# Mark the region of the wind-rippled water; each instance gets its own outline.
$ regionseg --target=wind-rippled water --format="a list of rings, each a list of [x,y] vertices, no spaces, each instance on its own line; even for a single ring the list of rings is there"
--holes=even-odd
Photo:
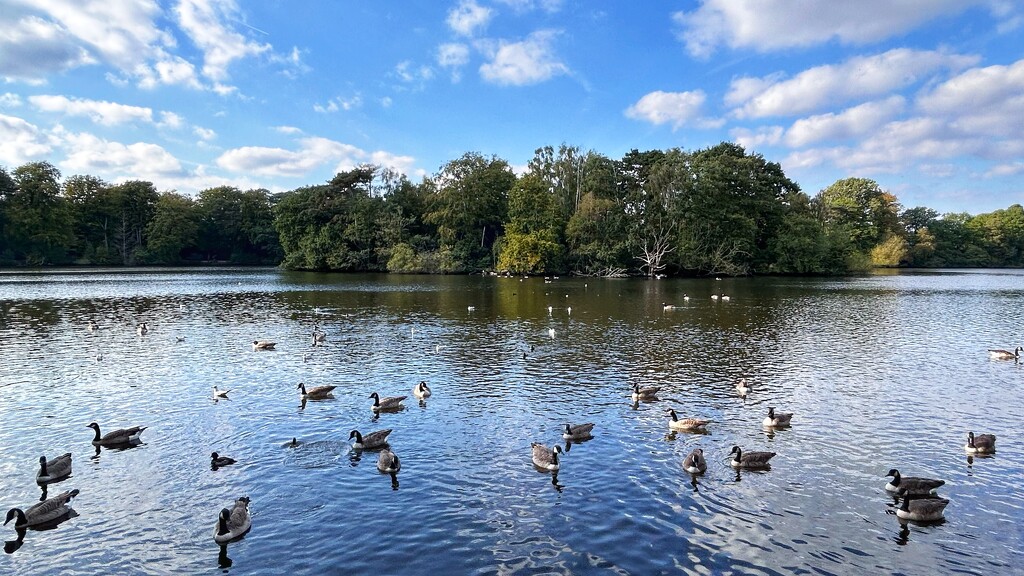
[[[846,279],[607,280],[302,274],[260,269],[0,273],[0,508],[28,507],[41,497],[34,479],[40,454],[74,453],[74,476],[49,487],[49,496],[77,487],[76,515],[50,531],[28,531],[21,546],[0,558],[0,574],[36,574],[371,573],[870,574],[1004,574],[1024,572],[1024,474],[1019,429],[1024,416],[1024,366],[989,359],[986,349],[1024,346],[1018,312],[1024,300],[1024,273],[1013,271],[909,273]],[[893,466],[905,474],[945,479],[946,521],[938,525],[901,525],[883,487]],[[347,439],[351,429],[367,432],[391,427],[390,447],[403,459],[397,485],[376,469],[377,452],[353,453]],[[211,539],[218,511],[243,494],[251,497],[252,532],[222,551]],[[146,425],[140,447],[95,452],[87,424],[95,420],[105,430]],[[731,446],[778,452],[768,472],[735,472],[727,462]],[[530,461],[531,441],[567,447],[558,475],[538,471]],[[713,420],[708,434],[668,433],[666,408]],[[997,455],[968,459],[962,448],[969,430],[997,435]],[[593,440],[566,446],[559,436],[564,423],[596,422]],[[372,393],[410,396],[403,411],[372,416]],[[791,428],[770,433],[760,425],[768,406],[796,413]],[[693,447],[702,447],[710,463],[706,474],[693,479],[679,464]],[[300,403],[296,384],[337,386],[334,399]],[[662,387],[658,402],[631,403],[631,384]],[[420,379],[429,383],[435,394],[421,405],[410,393]],[[238,464],[211,471],[211,451],[239,459]],[[742,375],[755,387],[744,400],[733,389]],[[277,341],[276,351],[253,352],[255,339]],[[325,346],[312,347],[314,324],[328,332]],[[213,401],[212,386],[231,389],[230,400]],[[137,336],[138,322],[148,322],[150,333]],[[713,292],[731,295],[729,302],[711,300]],[[102,329],[86,331],[90,318]]]

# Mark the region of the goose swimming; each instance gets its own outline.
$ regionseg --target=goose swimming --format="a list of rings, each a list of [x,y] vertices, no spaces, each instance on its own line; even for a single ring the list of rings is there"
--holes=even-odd
[[[253,349],[254,351],[259,350],[275,350],[276,342],[261,340],[254,340],[252,343]]]
[[[705,459],[701,448],[696,448],[687,455],[682,464],[683,469],[690,474],[701,474],[705,472],[707,468],[707,463]]]
[[[791,420],[793,416],[793,413],[776,412],[774,407],[768,407],[768,414],[763,421],[763,426],[768,427],[787,427],[791,425]]]
[[[649,400],[656,399],[657,394],[661,388],[659,387],[650,387],[641,389],[638,384],[634,383],[633,387],[633,391],[631,396],[634,401],[641,400]]]
[[[731,453],[734,455],[730,462],[731,466],[735,468],[744,468],[751,469],[766,468],[770,467],[769,460],[777,454],[774,452],[756,451],[748,452],[743,452],[739,446],[733,446]]]
[[[969,432],[967,444],[965,446],[965,452],[975,454],[990,454],[996,451],[995,447],[996,437],[991,434],[980,434],[976,436],[973,432]]]
[[[399,472],[401,468],[401,463],[399,457],[393,452],[386,448],[379,453],[377,464],[377,469],[384,473],[389,473],[393,474]]]
[[[25,510],[18,508],[13,508],[8,511],[4,525],[15,519],[15,529],[22,529],[47,523],[58,519],[71,511],[70,501],[79,494],[79,489],[73,489],[38,503]]]
[[[428,386],[425,381],[421,381],[413,387],[412,391],[414,396],[419,399],[423,400],[431,396],[432,392]]]
[[[212,452],[211,457],[211,467],[214,468],[231,465],[236,463],[237,461],[232,458],[224,456],[220,456],[217,452]]]
[[[66,453],[49,460],[44,456],[40,456],[39,460],[40,468],[36,477],[36,482],[42,484],[65,478],[71,474],[72,470],[72,457],[71,453]]]
[[[752,391],[752,385],[748,383],[746,378],[741,378],[737,383],[735,387],[738,393],[744,396],[748,394]]]
[[[894,468],[885,475],[893,478],[885,485],[885,489],[890,492],[894,492],[898,493],[902,491],[914,495],[924,495],[935,492],[935,490],[945,484],[944,480],[933,479],[918,477],[903,477],[898,470]]]
[[[350,440],[354,439],[352,446],[355,450],[372,449],[387,446],[387,439],[393,429],[385,429],[370,433],[364,436],[357,430],[351,430],[349,438]]]
[[[374,404],[370,407],[375,412],[383,410],[396,410],[401,408],[401,402],[408,397],[404,396],[394,397],[387,397],[381,398],[377,392],[373,392],[369,397],[374,399]]]
[[[138,441],[141,434],[147,427],[139,426],[123,429],[118,429],[101,436],[100,428],[98,424],[94,422],[86,426],[95,430],[95,435],[92,444],[96,446],[104,446],[129,444]]]
[[[539,443],[531,443],[532,451],[532,460],[535,466],[544,469],[553,471],[558,470],[560,466],[558,458],[558,454],[562,453],[561,447],[556,445],[551,448]]]
[[[563,439],[570,440],[579,440],[591,437],[595,423],[588,423],[573,425],[566,423],[564,429],[562,436]]]
[[[988,351],[991,358],[1005,360],[1012,360],[1019,359],[1021,351],[1024,351],[1024,348],[1017,346],[1013,352],[1002,349],[989,349]]]
[[[149,330],[148,328],[148,324],[146,323],[141,323],[137,325],[137,333],[139,336],[143,336],[147,334]]]
[[[673,408],[666,410],[671,418],[669,422],[669,428],[673,430],[690,431],[705,431],[707,424],[711,423],[712,420],[695,418],[684,418],[680,419],[677,415]]]
[[[932,522],[944,519],[944,509],[949,503],[948,499],[932,496],[911,494],[905,490],[901,490],[898,494],[904,497],[901,504],[895,513],[899,519],[921,522]]]
[[[235,501],[231,509],[225,508],[221,510],[214,533],[214,541],[220,544],[224,544],[243,536],[251,529],[251,520],[248,507],[250,500],[248,497],[244,496]]]
[[[307,389],[304,384],[301,382],[296,386],[300,391],[301,398],[315,400],[331,398],[333,397],[332,391],[338,386],[328,385],[317,386]]]

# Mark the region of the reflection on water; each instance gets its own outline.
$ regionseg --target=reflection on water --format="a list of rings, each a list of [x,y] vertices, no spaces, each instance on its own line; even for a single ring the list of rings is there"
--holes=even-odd
[[[999,271],[894,274],[851,279],[612,280],[342,275],[230,269],[0,273],[0,415],[0,499],[9,507],[38,499],[34,478],[40,453],[75,453],[74,486],[82,489],[81,516],[64,520],[59,530],[8,535],[0,572],[16,574],[81,573],[206,573],[231,568],[259,574],[342,572],[359,573],[797,573],[1005,574],[1020,569],[1021,473],[1022,364],[989,359],[987,349],[1022,345],[1016,313],[1024,299],[1024,273]],[[893,466],[910,475],[944,479],[945,524],[900,524],[884,475]],[[220,550],[215,567],[211,531],[223,502],[242,492],[256,501],[251,535]],[[351,429],[394,428],[390,443],[403,459],[401,474],[380,474],[374,452],[354,451],[346,439]],[[147,425],[146,442],[130,448],[94,448],[85,425],[95,420],[110,428]],[[428,402],[409,403],[399,412],[373,413],[368,395],[405,395],[422,379],[435,391]],[[731,446],[778,453],[768,471],[733,470],[728,463]],[[564,444],[558,472],[537,471],[530,460],[530,441]],[[964,455],[967,430],[996,434],[1000,452],[988,457]],[[668,431],[666,409],[712,420],[706,434]],[[595,422],[595,436],[582,442],[561,440],[565,422]],[[683,471],[681,461],[695,447],[703,448],[709,469],[698,478]],[[769,405],[797,413],[790,428],[762,427]],[[336,386],[333,399],[306,402],[296,383]],[[213,451],[233,455],[240,463],[213,472],[208,459]],[[630,399],[634,386],[660,388],[657,398]],[[252,351],[253,339],[277,342],[274,352]],[[210,398],[214,386],[231,390],[230,400]],[[742,377],[751,387],[744,397],[735,386]],[[730,294],[730,301],[710,300],[711,292]],[[388,549],[386,564],[370,550]]]

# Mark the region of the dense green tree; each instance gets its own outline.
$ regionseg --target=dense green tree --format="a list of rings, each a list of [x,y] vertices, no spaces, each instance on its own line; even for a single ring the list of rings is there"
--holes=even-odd
[[[507,222],[499,256],[498,269],[519,274],[530,274],[561,271],[563,264],[563,245],[558,241],[562,220],[555,196],[550,193],[547,184],[539,175],[528,174],[516,182],[509,193]]]
[[[495,157],[487,158],[477,153],[467,153],[443,166],[437,175],[432,178],[432,192],[424,222],[437,227],[441,250],[451,255],[445,259],[448,272],[472,271],[494,267],[492,244],[502,232],[506,218],[508,193],[517,179],[506,161]]]
[[[183,258],[183,252],[194,247],[200,236],[200,217],[195,201],[188,197],[174,192],[165,192],[159,195],[152,218],[146,227],[147,247],[147,261],[152,264],[178,264]]]
[[[72,217],[67,202],[60,194],[60,171],[48,162],[34,162],[20,166],[13,171],[12,178],[16,188],[5,193],[4,206],[8,247],[14,257],[32,265],[66,263],[69,246],[73,245]]]
[[[109,188],[114,219],[112,229],[112,238],[115,251],[123,265],[135,265],[138,252],[144,248],[146,227],[154,215],[159,194],[152,183],[145,181],[128,181]]]
[[[902,233],[899,223],[900,206],[893,195],[884,191],[872,180],[861,178],[846,178],[836,182],[820,192],[815,198],[823,220],[827,226],[846,226],[851,236],[855,249],[866,253],[890,235]]]

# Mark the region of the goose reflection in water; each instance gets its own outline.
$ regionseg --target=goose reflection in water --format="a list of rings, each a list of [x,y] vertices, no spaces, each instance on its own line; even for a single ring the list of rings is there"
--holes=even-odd
[[[121,444],[109,445],[94,445],[94,455],[89,458],[94,461],[98,460],[103,449],[110,451],[119,452],[143,446],[145,443],[140,440],[136,440],[131,442]]]
[[[551,482],[552,486],[557,492],[562,493],[565,487],[564,484],[559,483],[558,478],[558,471],[551,471]]]
[[[909,541],[910,530],[908,525],[901,523],[901,527],[895,539],[897,544],[903,546],[907,545]]]
[[[226,569],[232,567],[233,561],[227,554],[227,544],[222,544],[219,546],[220,550],[218,556],[218,567],[222,569]]]

